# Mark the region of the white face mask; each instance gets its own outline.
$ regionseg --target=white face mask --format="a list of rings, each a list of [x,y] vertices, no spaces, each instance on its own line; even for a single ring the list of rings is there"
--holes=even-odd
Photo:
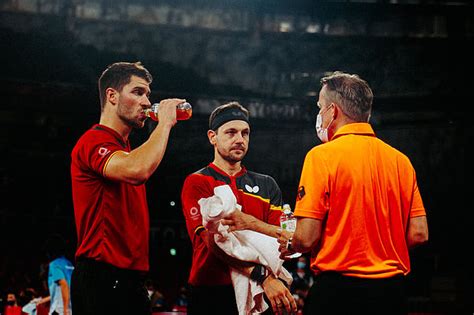
[[[330,125],[331,125],[334,119],[334,117],[333,116],[330,122],[326,128],[322,128],[322,116],[320,112],[317,116],[315,128],[317,133],[318,138],[324,143],[328,142],[328,129]]]

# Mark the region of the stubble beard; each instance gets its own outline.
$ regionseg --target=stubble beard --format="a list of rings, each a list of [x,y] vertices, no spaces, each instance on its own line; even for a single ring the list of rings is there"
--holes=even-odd
[[[144,127],[144,119],[143,121],[139,119],[137,115],[131,110],[126,105],[119,103],[118,107],[117,112],[118,117],[127,125],[132,128],[139,129],[140,129]]]
[[[223,159],[232,164],[234,164],[242,161],[246,154],[247,153],[246,150],[242,150],[243,152],[243,154],[241,155],[237,155],[232,153],[232,151],[230,151],[226,154],[221,151],[222,150],[217,149],[218,153]]]

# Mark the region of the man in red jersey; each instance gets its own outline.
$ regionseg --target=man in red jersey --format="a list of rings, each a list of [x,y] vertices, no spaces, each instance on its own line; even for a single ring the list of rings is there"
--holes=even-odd
[[[202,218],[198,201],[202,198],[207,198],[214,195],[214,187],[228,184],[237,198],[237,203],[242,206],[242,211],[237,211],[220,222],[230,227],[229,231],[249,229],[277,238],[282,199],[281,192],[275,180],[270,176],[248,171],[241,163],[248,150],[250,131],[249,112],[236,101],[217,107],[210,115],[208,137],[214,148],[214,161],[204,168],[188,176],[185,181],[182,191],[182,205],[188,231],[193,247],[193,258],[189,281],[191,288],[187,314],[238,314],[237,305],[231,279],[229,266],[236,268],[262,286],[275,313],[296,311],[296,303],[287,287],[277,278],[262,266],[240,261],[226,255],[214,242],[214,238],[203,226]]]
[[[140,63],[119,62],[111,65],[103,72],[98,82],[101,106],[100,122],[84,133],[76,144],[72,152],[71,170],[73,199],[78,242],[76,254],[76,266],[71,283],[73,313],[77,315],[90,314],[150,314],[149,303],[142,280],[149,267],[149,220],[145,186],[144,184],[157,168],[161,161],[166,149],[170,131],[176,122],[176,106],[185,101],[181,99],[167,99],[160,102],[158,117],[160,122],[151,134],[147,141],[132,151],[128,139],[133,128],[142,128],[146,119],[145,110],[152,106],[149,99],[152,76]]]

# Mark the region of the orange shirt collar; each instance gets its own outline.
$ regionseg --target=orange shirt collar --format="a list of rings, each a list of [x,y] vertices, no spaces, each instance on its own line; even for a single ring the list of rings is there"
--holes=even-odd
[[[344,135],[351,134],[375,136],[375,134],[370,124],[368,123],[351,123],[343,126],[338,129],[331,139],[332,140]]]

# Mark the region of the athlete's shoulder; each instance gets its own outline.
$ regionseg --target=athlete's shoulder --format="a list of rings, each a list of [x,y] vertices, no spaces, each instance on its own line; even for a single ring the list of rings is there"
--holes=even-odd
[[[209,173],[208,166],[206,166],[186,176],[185,180],[185,184],[189,184],[197,182],[200,182],[206,179],[205,177],[209,176]]]
[[[89,129],[85,132],[82,135],[77,141],[72,151],[72,156],[86,154],[96,150],[96,148],[104,146],[103,150],[107,149],[109,152],[113,146],[113,148],[121,149],[126,147],[126,143],[125,143],[119,139],[112,133],[106,129],[100,128],[100,125],[94,125]]]
[[[399,165],[404,165],[407,167],[411,168],[412,166],[411,162],[408,156],[397,148],[393,146],[378,138],[376,138],[377,144],[378,144],[380,148],[382,148],[385,154],[386,158],[386,160],[395,159]]]
[[[108,130],[97,124],[96,124],[84,132],[80,137],[77,142],[77,144],[82,144],[92,142],[92,143],[96,142],[107,141],[114,141],[115,139],[114,135],[109,132]]]
[[[271,179],[273,178],[269,175],[252,171],[247,170],[247,176],[257,179],[266,180]]]
[[[331,154],[332,151],[333,153],[333,150],[338,150],[338,145],[337,147],[336,139],[325,143],[322,143],[313,147],[308,151],[307,156],[324,155]]]
[[[198,178],[202,176],[208,176],[210,174],[209,170],[209,166],[206,166],[188,175],[187,178]]]
[[[65,264],[64,258],[61,256],[62,257],[58,257],[51,261],[49,265],[51,266],[49,267],[54,267],[61,266]]]
[[[277,186],[278,188],[278,185],[275,179],[271,176],[270,175],[247,170],[246,176],[247,176],[252,179],[252,181],[256,182],[257,183],[261,183],[266,185]]]

